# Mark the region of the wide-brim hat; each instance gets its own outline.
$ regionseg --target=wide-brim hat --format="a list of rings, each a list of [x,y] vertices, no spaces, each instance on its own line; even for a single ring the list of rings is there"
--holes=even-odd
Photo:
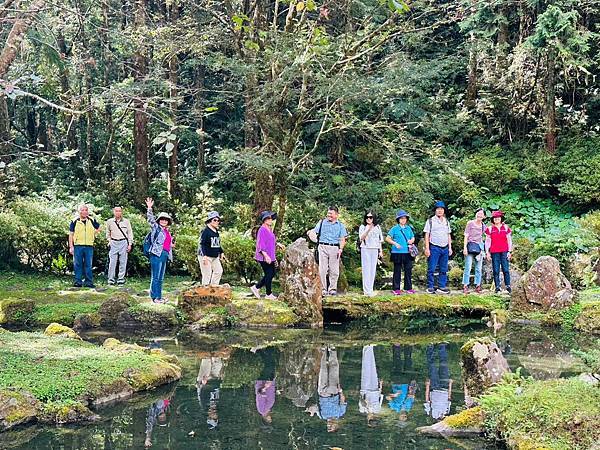
[[[262,212],[259,217],[262,224],[266,219],[271,218],[274,220],[278,219],[277,218],[277,213],[272,211],[268,211],[268,210]]]
[[[496,210],[498,211],[493,211],[491,217],[493,218],[500,217],[504,217],[504,212],[500,210]]]
[[[212,211],[208,213],[205,223],[209,223],[211,221],[216,218],[221,219],[221,218],[220,214],[216,211]]]
[[[171,216],[167,213],[166,212],[162,212],[157,216],[156,220],[158,223],[161,219],[165,219],[169,221],[169,225],[172,224],[173,220]]]
[[[396,215],[396,220],[398,220],[403,217],[411,218],[410,217],[410,215],[404,210],[399,210]]]

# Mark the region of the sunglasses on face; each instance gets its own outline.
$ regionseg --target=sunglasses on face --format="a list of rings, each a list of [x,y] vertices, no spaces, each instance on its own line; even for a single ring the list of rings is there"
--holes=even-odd
[[[215,218],[211,220],[213,221],[211,222],[221,222],[221,219]]]
[[[373,219],[373,216],[367,216],[366,219]]]

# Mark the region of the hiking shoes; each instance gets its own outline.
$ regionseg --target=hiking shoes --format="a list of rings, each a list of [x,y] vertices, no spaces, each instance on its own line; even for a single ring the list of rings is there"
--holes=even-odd
[[[438,294],[443,294],[443,295],[451,293],[450,292],[450,290],[446,288],[439,288],[434,291]]]
[[[435,292],[435,289],[431,288],[427,288],[426,293],[429,294],[435,294],[436,290]]]

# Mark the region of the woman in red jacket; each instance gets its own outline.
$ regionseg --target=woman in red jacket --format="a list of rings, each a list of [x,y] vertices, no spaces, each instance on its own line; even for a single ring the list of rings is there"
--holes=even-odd
[[[504,213],[499,210],[492,213],[492,225],[486,228],[485,232],[488,237],[485,241],[486,252],[488,261],[492,260],[493,273],[496,293],[500,293],[500,269],[503,271],[505,287],[510,294],[511,290],[511,286],[509,262],[511,258],[512,244],[512,231],[504,222]]]

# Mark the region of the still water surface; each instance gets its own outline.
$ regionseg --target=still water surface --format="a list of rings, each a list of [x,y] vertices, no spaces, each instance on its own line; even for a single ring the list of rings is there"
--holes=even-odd
[[[135,397],[127,402],[101,409],[102,422],[82,427],[48,427],[36,426],[0,435],[0,448],[35,449],[184,449],[325,449],[337,447],[347,450],[385,449],[495,449],[494,444],[481,440],[447,440],[424,437],[415,431],[417,427],[431,424],[464,408],[464,397],[459,360],[459,347],[468,339],[469,335],[405,335],[389,330],[339,330],[320,332],[310,330],[221,332],[216,334],[197,335],[192,338],[120,336],[123,340],[160,347],[179,356],[184,368],[184,378],[177,384]],[[576,374],[582,369],[559,339],[542,333],[532,334],[524,329],[515,329],[497,340],[513,368],[522,366],[525,373],[538,378],[549,378]],[[88,335],[91,340],[102,341],[107,335]]]

